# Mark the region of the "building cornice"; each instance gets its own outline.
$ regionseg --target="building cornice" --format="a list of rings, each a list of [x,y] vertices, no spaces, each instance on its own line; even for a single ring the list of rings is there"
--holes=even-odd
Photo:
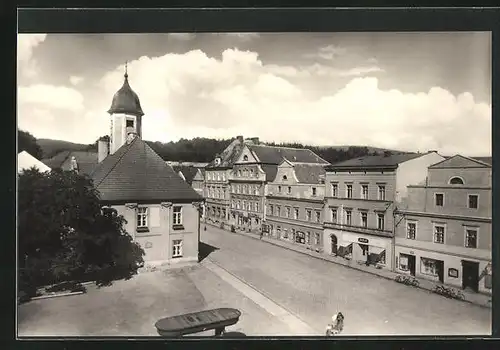
[[[313,229],[321,229],[323,228],[322,223],[309,222],[305,221],[301,221],[292,219],[288,219],[280,217],[271,216],[267,216],[266,219],[266,223],[272,222],[274,223],[278,223],[294,225]]]
[[[393,232],[388,230],[380,230],[372,228],[368,228],[353,226],[341,225],[341,224],[325,221],[322,228],[331,229],[336,229],[344,231],[369,235],[392,238],[393,236]]]
[[[324,199],[320,198],[316,199],[308,198],[299,198],[293,197],[277,196],[271,195],[273,196],[266,196],[267,199],[282,200],[289,200],[299,202],[319,203],[318,204],[324,203]]]
[[[408,188],[413,188],[434,189],[438,189],[447,190],[451,189],[456,190],[460,189],[467,190],[490,190],[491,192],[492,187],[490,186],[483,186],[485,187],[477,186],[468,186],[454,185],[456,186],[451,185],[443,186],[413,185],[409,185]]]
[[[424,212],[407,210],[396,210],[395,214],[405,215],[409,215],[421,217],[427,217],[445,219],[449,219],[480,222],[488,223],[492,223],[492,218],[484,217],[476,217],[463,215],[459,215],[435,213]]]

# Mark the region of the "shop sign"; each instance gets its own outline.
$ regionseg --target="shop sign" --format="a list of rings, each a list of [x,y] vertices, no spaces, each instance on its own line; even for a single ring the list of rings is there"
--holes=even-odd
[[[364,238],[358,238],[358,242],[363,243],[367,243],[370,241],[368,239]]]
[[[453,268],[449,268],[448,271],[448,276],[454,278],[458,278],[459,273],[457,269]]]

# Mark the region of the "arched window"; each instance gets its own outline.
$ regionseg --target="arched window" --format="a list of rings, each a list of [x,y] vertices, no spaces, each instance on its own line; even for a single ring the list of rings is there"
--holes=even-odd
[[[246,155],[244,155],[243,159],[244,161],[248,161],[248,156]]]
[[[459,177],[453,177],[449,180],[449,184],[454,185],[463,185],[464,183],[463,179]]]

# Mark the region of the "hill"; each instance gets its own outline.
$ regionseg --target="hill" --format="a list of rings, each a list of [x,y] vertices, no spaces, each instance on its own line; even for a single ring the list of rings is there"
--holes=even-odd
[[[166,143],[146,141],[164,160],[169,161],[197,162],[208,163],[213,160],[215,154],[222,152],[234,139],[227,139],[221,140],[205,138],[196,138],[192,139],[180,139],[179,141]],[[386,152],[395,153],[403,153],[396,150],[391,150],[373,147],[361,146],[311,146],[294,143],[264,143],[273,146],[280,146],[310,149],[329,162],[334,163],[353,158],[368,155],[381,154]],[[46,139],[38,139],[37,141],[44,153],[44,158],[49,158],[62,151],[97,151],[97,141],[91,145],[83,144],[79,144],[66,141]]]

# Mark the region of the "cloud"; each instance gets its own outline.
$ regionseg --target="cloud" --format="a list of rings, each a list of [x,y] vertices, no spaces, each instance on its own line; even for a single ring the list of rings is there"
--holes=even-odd
[[[71,111],[79,111],[83,110],[83,103],[84,99],[81,93],[76,90],[62,86],[56,86],[41,84],[39,84],[18,88],[18,104],[42,106],[48,108],[61,109]]]
[[[325,60],[332,60],[338,58],[338,57],[346,55],[347,51],[347,49],[346,48],[335,45],[326,45],[328,46],[321,47],[317,52],[313,53],[308,53],[304,55],[305,57],[310,58],[318,58],[318,57]]]
[[[69,79],[71,84],[75,86],[82,82],[84,79],[83,77],[79,76],[70,76],[70,78]]]
[[[32,78],[36,76],[37,72],[37,64],[35,59],[33,59],[33,50],[39,45],[46,39],[46,34],[18,34],[17,39],[17,52],[18,74],[20,78],[24,77],[28,78]]]
[[[218,35],[225,35],[229,37],[233,37],[238,39],[242,41],[248,41],[259,38],[261,36],[257,33],[221,33]]]
[[[361,74],[382,71],[375,66],[371,66],[342,70],[318,64],[304,67],[265,65],[255,52],[230,49],[223,52],[219,60],[199,50],[153,58],[144,57],[129,63],[130,84],[139,95],[144,111],[144,138],[152,140],[167,141],[181,137],[194,137],[202,135],[231,138],[237,134],[256,135],[271,141],[296,141],[319,145],[334,145],[359,144],[393,148],[411,151],[437,149],[444,153],[489,154],[491,147],[491,106],[476,102],[471,94],[466,92],[457,96],[439,87],[415,94],[380,89],[376,77],[355,77]],[[305,93],[303,81],[313,84],[330,80],[333,76],[342,77],[347,83],[337,91],[322,91],[320,96],[311,96]],[[103,95],[111,98],[123,81],[123,66],[102,77]]]

